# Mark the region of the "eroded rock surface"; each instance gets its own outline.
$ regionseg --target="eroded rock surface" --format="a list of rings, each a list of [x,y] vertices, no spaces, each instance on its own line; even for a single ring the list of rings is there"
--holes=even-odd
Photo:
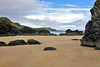
[[[81,40],[81,45],[84,46],[90,46],[95,47],[96,45],[96,48],[100,49],[100,0],[97,0],[94,5],[92,9],[89,11],[91,11],[91,15],[92,15],[91,19],[87,24],[85,28],[85,34],[83,38]]]

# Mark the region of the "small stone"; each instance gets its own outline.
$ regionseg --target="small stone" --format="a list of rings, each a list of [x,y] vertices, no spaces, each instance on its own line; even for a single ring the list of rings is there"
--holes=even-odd
[[[79,39],[71,39],[74,40],[81,40]]]
[[[46,47],[45,46],[44,51],[49,50],[56,50],[56,48],[52,47]]]

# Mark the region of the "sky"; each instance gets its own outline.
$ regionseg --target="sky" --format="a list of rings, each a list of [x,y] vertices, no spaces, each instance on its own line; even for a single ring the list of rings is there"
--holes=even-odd
[[[3,0],[0,0],[0,17],[7,17],[13,21],[13,22],[17,22],[23,25],[29,26],[34,28],[49,27],[59,30],[64,30],[68,29],[77,30],[75,29],[81,30],[85,30],[85,26],[87,22],[91,19],[91,15],[90,10],[93,6],[96,0],[5,0],[7,1]]]

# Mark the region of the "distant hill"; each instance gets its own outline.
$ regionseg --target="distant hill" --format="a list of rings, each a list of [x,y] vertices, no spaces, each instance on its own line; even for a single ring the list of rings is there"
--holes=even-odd
[[[51,33],[47,30],[43,29],[36,29],[26,26],[18,24],[20,23],[15,23],[11,21],[11,20],[6,17],[0,17],[0,33],[1,37],[3,35],[17,35],[30,34],[35,34],[48,33],[48,34]]]
[[[48,30],[48,31],[57,31],[56,29],[53,29],[49,27],[43,27],[43,29]],[[39,28],[35,28],[35,29],[39,29]],[[41,28],[40,29],[41,29]]]

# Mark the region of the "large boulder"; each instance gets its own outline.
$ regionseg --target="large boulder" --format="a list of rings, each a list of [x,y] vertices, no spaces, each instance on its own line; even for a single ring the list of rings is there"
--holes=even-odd
[[[0,41],[0,46],[6,46],[8,45],[4,42]]]
[[[97,0],[94,5],[92,9],[89,11],[91,11],[91,15],[92,15],[91,19],[87,24],[85,28],[85,34],[83,38],[81,40],[81,45],[84,46],[94,46],[95,48],[95,45],[97,50],[97,48],[100,49],[100,0]]]
[[[34,44],[42,44],[38,41],[33,39],[28,39],[27,43],[31,45]]]
[[[28,44],[23,40],[13,40],[15,41],[10,41],[8,45],[9,46],[21,45],[23,45]]]

